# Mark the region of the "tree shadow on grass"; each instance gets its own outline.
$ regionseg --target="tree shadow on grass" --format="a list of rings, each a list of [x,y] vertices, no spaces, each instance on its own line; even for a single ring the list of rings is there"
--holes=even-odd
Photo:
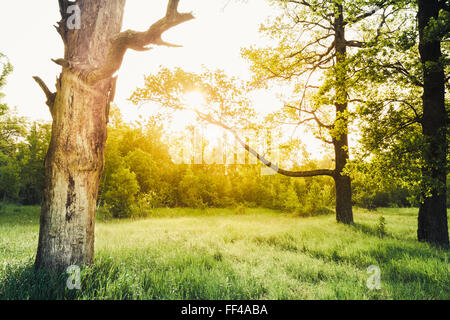
[[[57,274],[59,273],[43,270],[36,270],[33,264],[29,264],[13,269],[13,267],[8,266],[3,279],[0,279],[0,300],[55,300],[72,299],[76,296],[66,288],[67,274]]]
[[[358,231],[364,234],[377,237],[381,237],[392,238],[392,235],[388,233],[386,233],[382,235],[380,235],[380,233],[376,226],[370,226],[365,224],[359,223],[353,223],[353,224],[349,226],[354,229],[356,231]]]
[[[17,267],[7,266],[4,272],[5,276],[0,279],[0,300],[61,300],[92,299],[96,299],[96,293],[100,292],[110,284],[115,282],[123,271],[118,267],[121,263],[113,263],[112,259],[107,260],[101,259],[91,266],[81,268],[80,287],[83,290],[69,289],[67,285],[70,275],[65,272],[59,273],[54,271],[44,270],[36,270],[32,263]],[[126,288],[121,288],[120,299],[128,299],[132,297],[132,292]],[[102,299],[108,298],[107,296]]]
[[[449,293],[448,289],[450,284],[448,276],[448,250],[442,249],[437,249],[427,245],[415,243],[398,241],[398,243],[388,242],[381,245],[379,249],[375,248],[365,251],[376,263],[380,268],[382,273],[381,277],[383,283],[391,288],[395,298],[402,298],[406,291],[410,293],[408,298],[421,299],[449,299]]]
[[[7,266],[0,276],[0,300],[47,300],[110,299],[115,300],[148,299],[153,300],[192,299],[196,300],[225,299],[239,299],[260,298],[267,293],[264,283],[261,279],[254,279],[250,284],[237,273],[221,254],[215,253],[187,255],[165,261],[154,260],[147,265],[138,260],[134,262],[125,258],[114,259],[110,257],[103,256],[96,260],[94,264],[81,270],[81,290],[69,290],[66,285],[69,275],[65,273],[60,274],[35,269],[31,262],[19,267]]]
[[[392,236],[388,236],[384,239],[374,240],[378,242],[367,247],[367,245],[360,246],[357,242],[343,244],[343,249],[337,248],[329,248],[319,249],[304,247],[302,251],[310,256],[329,263],[348,264],[364,271],[371,265],[377,265],[381,270],[381,280],[389,289],[394,298],[435,299],[449,299],[448,288],[450,284],[448,278],[448,266],[449,250],[436,248],[429,245],[412,241],[396,239]],[[360,224],[355,224],[349,228],[373,236],[378,236],[376,228]],[[347,245],[350,250],[345,250]]]

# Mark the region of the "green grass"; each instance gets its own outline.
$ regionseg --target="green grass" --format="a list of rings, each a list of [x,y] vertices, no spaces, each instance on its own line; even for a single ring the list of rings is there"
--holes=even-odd
[[[139,220],[109,220],[99,217],[96,228],[96,255],[94,265],[82,270],[82,289],[69,291],[65,286],[67,276],[34,271],[33,264],[38,236],[39,208],[9,206],[0,215],[0,299],[450,299],[449,267],[448,263],[449,251],[437,249],[416,241],[417,209],[383,209],[373,212],[355,209],[355,223],[352,227],[337,224],[333,216],[302,218],[264,209],[247,209],[245,214],[236,214],[235,210],[219,209],[196,210],[186,209],[156,209],[151,218]],[[371,264],[381,267],[381,290],[369,290],[365,284],[369,275],[365,272]],[[380,215],[385,217],[385,234],[380,233]]]

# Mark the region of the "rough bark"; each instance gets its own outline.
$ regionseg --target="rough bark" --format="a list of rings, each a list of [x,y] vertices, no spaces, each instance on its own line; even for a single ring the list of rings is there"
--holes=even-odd
[[[35,267],[62,271],[67,266],[75,264],[80,266],[92,263],[94,254],[94,230],[97,193],[103,168],[103,156],[106,140],[106,130],[108,121],[110,96],[113,82],[111,78],[104,79],[94,86],[90,86],[80,79],[76,72],[68,68],[64,68],[56,84],[56,92],[53,103],[49,98],[48,102],[53,118],[51,143],[45,161],[45,171],[46,175],[43,205],[41,215],[39,241]],[[59,28],[63,31],[65,46],[65,59],[87,65],[99,66],[105,62],[109,46],[109,39],[120,32],[125,0],[79,1],[82,17],[82,29],[67,31],[62,23]]]
[[[34,77],[47,96],[47,103],[53,118],[51,143],[45,160],[45,183],[44,198],[41,214],[39,240],[35,267],[62,271],[70,265],[82,266],[93,263],[95,214],[98,189],[103,169],[103,158],[107,135],[107,127],[110,104],[114,96],[116,78],[112,75],[119,69],[127,49],[142,50],[146,44],[170,45],[161,40],[162,33],[175,25],[193,18],[192,14],[181,14],[177,12],[179,0],[169,0],[166,16],[154,24],[145,32],[127,31],[120,33],[126,0],[80,0],[76,2],[81,12],[81,30],[71,30],[66,27],[68,5],[75,4],[64,0],[59,0],[62,18],[57,27],[65,45],[64,59],[52,60],[64,68],[56,84],[56,93],[52,93],[39,77]]]
[[[335,32],[335,39],[334,43],[335,47],[337,68],[336,73],[336,103],[335,101],[336,115],[335,125],[340,130],[333,135],[333,143],[335,151],[335,161],[336,165],[334,178],[335,182],[336,206],[336,217],[337,221],[345,224],[349,224],[353,222],[351,185],[351,180],[349,176],[343,174],[343,171],[349,159],[348,130],[348,121],[347,117],[348,103],[348,94],[346,84],[345,62],[346,58],[347,42],[345,38],[345,24],[343,16],[343,8],[341,4],[335,4],[336,16],[334,28]]]
[[[446,202],[446,167],[447,143],[446,139],[447,121],[447,114],[445,108],[445,79],[444,70],[441,59],[441,39],[428,33],[426,28],[432,18],[437,19],[439,12],[439,0],[419,0],[418,20],[419,30],[419,51],[424,70],[423,75],[423,108],[422,129],[426,144],[423,150],[424,165],[422,171],[424,198],[419,210],[417,240],[428,242],[435,245],[448,246],[449,242]]]

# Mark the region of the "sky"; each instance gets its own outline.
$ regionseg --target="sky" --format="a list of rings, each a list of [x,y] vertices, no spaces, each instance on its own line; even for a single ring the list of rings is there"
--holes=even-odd
[[[241,57],[241,48],[264,44],[265,40],[259,32],[260,24],[278,12],[267,1],[255,0],[180,0],[179,12],[193,12],[196,19],[173,28],[164,34],[164,39],[169,42],[182,45],[182,48],[157,47],[147,52],[136,52],[129,49],[119,72],[115,102],[126,121],[137,120],[140,115],[152,114],[151,106],[145,105],[139,108],[128,101],[133,91],[144,84],[144,76],[158,71],[160,67],[179,67],[192,72],[200,72],[203,66],[212,69],[222,69],[229,75],[249,80],[251,76],[248,62]],[[0,4],[0,28],[1,32],[0,51],[8,56],[14,67],[4,91],[6,96],[4,100],[10,107],[16,107],[19,114],[31,120],[52,120],[42,91],[32,79],[34,75],[40,76],[52,91],[61,68],[49,60],[63,57],[63,44],[53,25],[60,20],[57,0],[24,1],[2,0]],[[123,25],[122,29],[145,30],[153,23],[164,16],[168,0],[127,0]],[[252,97],[254,107],[258,112],[267,113],[280,107],[281,103],[275,96],[275,91],[260,91]],[[310,145],[314,143],[312,137],[305,137]],[[313,145],[311,149],[317,149],[318,145]]]
[[[169,30],[164,37],[167,41],[182,45],[182,48],[157,47],[149,52],[140,52],[128,51],[120,70],[115,103],[119,106],[126,120],[134,120],[140,112],[136,107],[127,101],[134,89],[143,84],[144,75],[157,71],[160,66],[171,67],[179,66],[188,71],[201,71],[202,65],[212,69],[221,69],[231,75],[238,76],[244,79],[249,79],[248,63],[240,56],[240,49],[262,41],[258,32],[259,26],[274,10],[265,1],[251,0],[246,3],[226,0],[181,0],[179,12],[193,12],[197,19]],[[9,77],[5,92],[5,103],[16,108],[20,114],[34,120],[50,120],[50,114],[45,103],[45,98],[41,90],[31,78],[36,74],[46,82],[50,89],[54,89],[56,78],[61,69],[49,59],[63,57],[63,47],[62,42],[53,25],[60,19],[57,0],[24,1],[2,0],[0,4],[0,29],[2,33],[0,45],[0,51],[8,56],[14,67],[14,73]],[[168,0],[128,0],[126,4],[123,29],[145,30],[154,22],[164,16]],[[260,93],[254,103],[259,103],[259,108],[266,109],[268,99],[275,102],[273,95]]]

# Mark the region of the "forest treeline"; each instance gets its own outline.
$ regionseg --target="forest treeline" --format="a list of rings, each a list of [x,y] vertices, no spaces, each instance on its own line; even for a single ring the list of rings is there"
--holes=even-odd
[[[220,165],[192,164],[175,164],[172,160],[163,125],[154,120],[147,121],[144,125],[123,122],[120,117],[119,110],[115,109],[109,128],[105,160],[105,168],[99,191],[98,205],[103,207],[112,217],[135,217],[146,215],[152,208],[165,207],[190,207],[195,208],[218,207],[262,207],[287,211],[306,216],[332,213],[335,200],[334,181],[329,177],[302,178],[296,179],[278,175],[260,175],[261,164]],[[3,103],[0,116],[0,196],[3,202],[12,202],[28,205],[41,205],[44,183],[44,161],[51,135],[51,124],[41,121],[29,122],[17,115]],[[355,163],[352,172],[354,205],[367,208],[394,206],[403,207],[417,204],[417,197],[409,190],[393,183],[380,183],[379,178],[368,172],[370,164]],[[331,161],[324,161],[311,160],[308,164],[295,166],[303,170],[315,169],[322,166],[332,166]]]
[[[36,203],[43,198],[40,240],[36,262],[39,267],[60,269],[76,261],[89,264],[93,262],[94,230],[94,211],[101,205],[115,217],[138,215],[153,207],[178,206],[200,207],[217,206],[263,206],[311,215],[328,212],[334,203],[337,222],[349,225],[354,222],[352,205],[374,208],[378,206],[419,206],[417,239],[448,247],[447,189],[448,179],[448,108],[450,6],[447,0],[317,1],[271,1],[281,11],[261,25],[259,32],[268,41],[263,45],[249,44],[241,50],[242,58],[248,62],[251,79],[247,81],[230,76],[220,69],[197,72],[162,66],[158,72],[146,75],[144,85],[136,90],[130,98],[133,103],[157,105],[167,114],[181,110],[195,113],[198,122],[207,123],[229,131],[243,148],[263,163],[259,165],[181,165],[173,162],[167,149],[178,146],[167,141],[167,132],[160,121],[149,120],[144,126],[112,121],[108,128],[110,105],[114,100],[117,73],[127,50],[144,50],[149,46],[172,45],[160,40],[165,31],[195,18],[192,14],[177,12],[179,0],[168,0],[167,15],[143,33],[130,31],[120,33],[124,6],[119,10],[109,1],[104,2],[110,13],[112,28],[97,22],[101,15],[92,1],[83,14],[86,28],[74,38],[65,27],[67,16],[63,14],[58,30],[65,45],[65,58],[52,60],[63,68],[54,93],[37,75],[33,77],[44,92],[53,120],[51,142],[46,162],[44,198],[42,194],[42,158],[37,158],[37,149],[47,149],[36,140],[49,141],[46,124],[17,124],[6,106],[2,107],[5,132],[2,141],[2,195],[4,200]],[[265,158],[266,149],[258,152],[242,133],[245,129],[260,128],[269,129],[273,126],[301,127],[324,144],[332,157],[329,161],[304,161],[291,154],[290,163],[276,164],[277,175],[263,176],[258,173],[262,165],[273,168],[273,159]],[[255,90],[268,90],[274,85],[290,89],[279,95],[279,108],[262,120],[257,115],[250,97]],[[198,92],[205,102],[190,102],[189,95]],[[87,230],[82,243],[75,230]],[[69,1],[60,1],[60,11],[64,13]],[[5,67],[0,83],[1,87],[9,70]],[[54,219],[55,215],[65,214],[66,219]],[[74,90],[89,85],[92,90]],[[85,57],[99,58],[96,64]],[[292,140],[291,146],[298,147],[298,141]],[[84,218],[71,220],[74,214]],[[74,241],[82,247],[74,250]],[[55,229],[61,238],[54,238]]]

